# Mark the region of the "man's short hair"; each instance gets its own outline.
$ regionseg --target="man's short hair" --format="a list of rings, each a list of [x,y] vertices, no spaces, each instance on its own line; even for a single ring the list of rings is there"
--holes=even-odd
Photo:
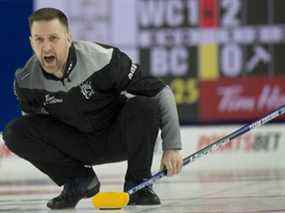
[[[60,10],[55,8],[42,8],[33,12],[29,18],[29,27],[31,31],[32,25],[33,23],[37,21],[49,21],[54,19],[58,19],[63,26],[65,26],[67,31],[69,31],[68,20],[67,16]]]

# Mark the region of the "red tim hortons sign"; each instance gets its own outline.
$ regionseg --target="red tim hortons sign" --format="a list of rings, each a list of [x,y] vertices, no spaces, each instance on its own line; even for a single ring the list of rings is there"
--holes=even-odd
[[[280,106],[285,104],[285,76],[280,76],[276,77],[263,77],[229,78],[223,78],[216,81],[200,81],[200,88],[199,111],[199,116],[202,121],[210,122],[237,121],[244,121],[251,120],[264,115],[264,114],[274,110]]]

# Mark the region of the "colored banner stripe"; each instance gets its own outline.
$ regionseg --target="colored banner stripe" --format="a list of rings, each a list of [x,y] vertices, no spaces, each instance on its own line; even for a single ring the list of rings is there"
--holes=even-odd
[[[200,27],[217,27],[218,25],[219,12],[218,9],[218,0],[200,0]]]
[[[213,43],[208,43],[210,44],[203,44],[199,46],[199,79],[202,80],[208,80],[217,79],[219,76],[219,71],[218,66],[219,68],[218,57],[218,45]],[[218,25],[219,14],[218,7],[218,0],[200,0],[200,6],[199,10],[200,12],[200,17],[199,24],[201,28],[208,28],[217,27]]]

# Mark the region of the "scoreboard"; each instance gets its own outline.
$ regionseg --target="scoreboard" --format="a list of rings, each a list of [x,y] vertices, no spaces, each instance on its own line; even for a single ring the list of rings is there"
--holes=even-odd
[[[241,121],[250,119],[261,113],[271,110],[281,104],[285,104],[285,78],[285,59],[285,14],[283,10],[285,6],[285,0],[139,0],[136,4],[138,31],[137,35],[139,60],[144,69],[153,75],[161,78],[171,86],[175,94],[182,123],[233,121]],[[267,90],[268,96],[272,94],[276,96],[276,104],[260,104],[262,98],[268,100],[265,96]],[[235,101],[229,97],[238,97]],[[263,84],[256,84],[256,82],[263,82]],[[212,98],[216,96],[217,101]]]
[[[145,72],[160,78],[170,85],[175,95],[180,118],[182,124],[199,123],[248,121],[276,108],[285,103],[285,61],[283,57],[285,53],[285,0],[125,0],[121,1],[115,0],[88,1],[84,0],[65,0],[57,1],[35,0],[36,8],[47,6],[52,6],[62,9],[69,17],[72,34],[74,39],[91,40],[114,45],[126,52],[137,62],[141,65]]]

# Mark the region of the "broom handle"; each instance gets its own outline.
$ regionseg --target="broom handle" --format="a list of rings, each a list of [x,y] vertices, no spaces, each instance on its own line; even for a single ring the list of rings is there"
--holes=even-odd
[[[189,163],[194,161],[199,158],[205,156],[209,153],[216,150],[222,145],[231,142],[231,140],[253,129],[261,126],[272,120],[277,117],[284,114],[285,112],[285,104],[277,109],[256,121],[250,124],[245,125],[233,132],[210,144],[196,152],[183,159],[183,166],[189,164]],[[156,181],[163,177],[167,175],[167,170],[165,169],[157,172],[148,179],[137,185],[128,190],[128,194],[132,194],[143,188],[152,184]]]

